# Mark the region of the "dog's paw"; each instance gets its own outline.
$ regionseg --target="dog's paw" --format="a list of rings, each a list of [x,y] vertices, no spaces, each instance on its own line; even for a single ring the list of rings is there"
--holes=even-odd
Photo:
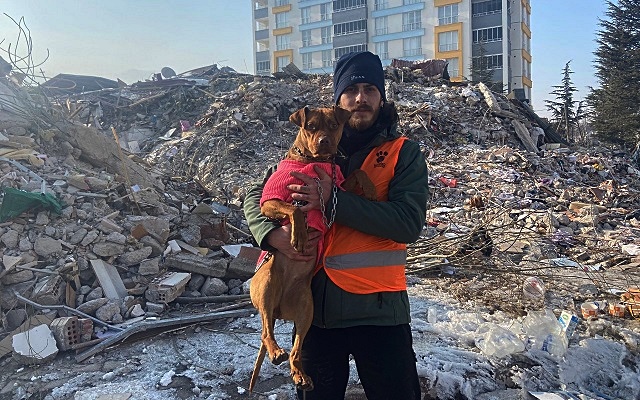
[[[278,365],[285,361],[287,361],[289,357],[289,355],[286,351],[282,349],[278,349],[271,360],[271,361],[274,365]]]
[[[297,372],[292,371],[292,378],[295,385],[297,389],[305,391],[309,391],[313,390],[314,386],[312,381],[310,377],[299,371]]]

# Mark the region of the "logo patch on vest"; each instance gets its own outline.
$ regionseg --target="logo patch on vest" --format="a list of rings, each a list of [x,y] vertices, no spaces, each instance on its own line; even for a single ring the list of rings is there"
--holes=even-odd
[[[387,155],[388,157],[388,152],[386,151],[378,151],[376,154],[376,159],[374,164],[374,168],[381,167],[381,168],[385,168],[387,163],[383,163]]]

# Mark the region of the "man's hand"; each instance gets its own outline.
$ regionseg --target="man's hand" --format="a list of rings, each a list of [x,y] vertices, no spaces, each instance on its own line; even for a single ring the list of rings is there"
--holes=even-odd
[[[268,234],[266,239],[268,244],[275,248],[287,257],[295,261],[312,261],[316,259],[317,253],[317,246],[322,234],[317,230],[311,228],[308,232],[308,241],[304,248],[303,252],[297,252],[291,244],[291,225],[285,225],[281,227],[273,230]]]
[[[287,188],[292,191],[291,197],[295,200],[299,200],[307,202],[307,204],[301,207],[301,211],[306,212],[315,209],[321,210],[321,201],[324,202],[324,206],[326,206],[330,198],[334,182],[332,177],[323,170],[322,168],[314,166],[314,169],[317,174],[319,179],[319,183],[313,178],[308,175],[295,171],[289,172],[292,176],[303,181],[304,185],[293,184],[288,186]],[[322,192],[322,199],[318,187],[319,185]]]

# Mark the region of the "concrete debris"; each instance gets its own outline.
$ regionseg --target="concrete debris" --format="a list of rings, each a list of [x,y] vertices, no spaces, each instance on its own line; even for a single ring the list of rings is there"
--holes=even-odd
[[[4,339],[13,337],[13,353],[40,362],[84,343],[91,343],[112,326],[166,316],[167,310],[180,311],[181,298],[246,295],[246,281],[252,277],[258,252],[241,213],[244,196],[267,167],[277,163],[291,144],[297,129],[288,122],[289,114],[304,106],[321,106],[333,103],[331,77],[284,74],[279,79],[239,74],[231,70],[204,69],[198,74],[130,85],[118,85],[80,94],[70,92],[47,101],[34,97],[25,104],[24,89],[5,79],[0,79],[0,93],[13,99],[11,108],[0,108],[0,156],[0,179],[3,187],[54,196],[62,206],[60,214],[35,206],[0,224],[0,317]],[[448,84],[407,66],[387,69],[387,97],[396,103],[403,133],[420,144],[429,167],[431,196],[423,237],[409,247],[409,273],[434,279],[434,284],[447,286],[460,298],[478,300],[519,315],[534,301],[517,294],[524,276],[536,275],[546,282],[550,307],[574,310],[585,300],[608,299],[628,304],[627,317],[638,317],[640,222],[640,168],[626,151],[606,147],[594,140],[586,146],[564,144],[548,124],[543,125],[527,103],[495,93],[481,84]],[[16,332],[42,310],[21,311],[21,296],[43,306],[61,305],[84,314],[72,317],[59,310],[58,320]],[[26,342],[59,343],[29,353]],[[587,284],[594,285],[595,291],[580,291]],[[88,350],[79,360],[96,353]]]

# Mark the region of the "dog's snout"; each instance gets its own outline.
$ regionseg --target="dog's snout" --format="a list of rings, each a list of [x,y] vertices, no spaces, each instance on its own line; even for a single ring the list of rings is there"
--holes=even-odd
[[[330,144],[330,140],[328,136],[323,135],[318,138],[318,144],[321,145],[326,145]]]

